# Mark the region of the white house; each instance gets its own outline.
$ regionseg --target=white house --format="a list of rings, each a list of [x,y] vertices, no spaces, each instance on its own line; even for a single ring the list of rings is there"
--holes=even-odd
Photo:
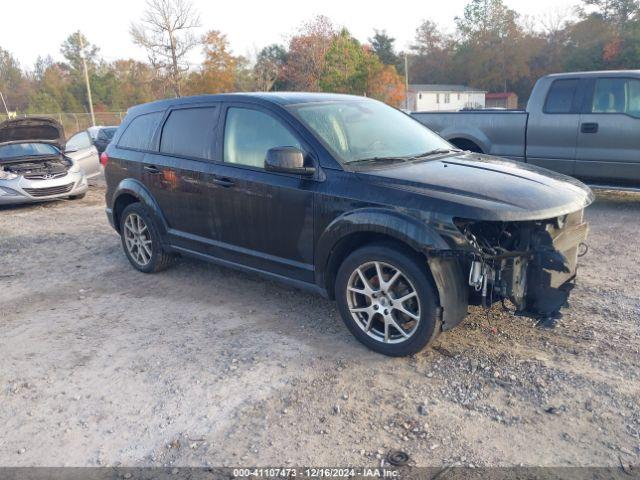
[[[486,92],[478,89],[461,85],[427,84],[415,84],[409,85],[407,109],[413,111],[457,111],[466,108],[480,109],[485,107],[485,96]]]

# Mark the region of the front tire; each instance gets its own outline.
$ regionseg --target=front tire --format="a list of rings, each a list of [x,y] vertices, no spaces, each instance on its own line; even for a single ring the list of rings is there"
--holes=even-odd
[[[161,244],[158,230],[153,219],[141,203],[134,203],[127,206],[122,213],[120,227],[122,246],[129,261],[136,270],[146,273],[154,273],[166,269],[172,262],[175,256],[164,251]]]
[[[404,356],[413,354],[421,350],[435,339],[440,331],[441,326],[437,313],[438,302],[435,288],[427,272],[426,261],[418,255],[390,245],[371,245],[356,250],[346,258],[338,270],[335,286],[335,295],[342,318],[350,332],[363,344],[375,351],[390,356]]]

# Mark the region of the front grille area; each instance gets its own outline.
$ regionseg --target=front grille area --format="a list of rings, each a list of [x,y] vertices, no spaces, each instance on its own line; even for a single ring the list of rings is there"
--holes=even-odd
[[[33,173],[23,174],[24,178],[32,180],[33,179],[54,179],[62,177],[68,174],[65,170],[64,172],[55,173],[51,174]]]
[[[47,196],[63,194],[71,191],[73,187],[73,182],[68,184],[59,186],[44,188],[24,188],[23,190],[33,197],[43,197]]]

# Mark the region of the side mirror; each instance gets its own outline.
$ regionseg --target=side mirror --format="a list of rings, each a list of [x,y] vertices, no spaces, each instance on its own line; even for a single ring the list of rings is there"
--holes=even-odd
[[[297,174],[305,176],[312,176],[315,172],[315,167],[305,166],[305,156],[303,152],[297,148],[293,147],[276,147],[268,150],[265,160],[265,169],[268,171],[284,173]]]

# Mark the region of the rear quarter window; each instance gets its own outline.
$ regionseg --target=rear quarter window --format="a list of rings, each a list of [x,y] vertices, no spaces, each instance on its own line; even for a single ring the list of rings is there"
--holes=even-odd
[[[126,128],[118,143],[118,147],[120,147],[137,150],[151,150],[153,136],[163,116],[163,112],[153,112],[155,113],[143,114],[133,119]]]
[[[544,107],[544,113],[554,114],[569,113],[573,113],[573,107],[574,99],[577,89],[579,83],[578,79],[560,79],[553,82],[548,92]]]
[[[206,159],[214,159],[214,145],[215,133],[218,120],[218,107],[199,107],[178,109],[172,111],[166,121],[163,128],[160,147],[160,151],[165,154]]]

